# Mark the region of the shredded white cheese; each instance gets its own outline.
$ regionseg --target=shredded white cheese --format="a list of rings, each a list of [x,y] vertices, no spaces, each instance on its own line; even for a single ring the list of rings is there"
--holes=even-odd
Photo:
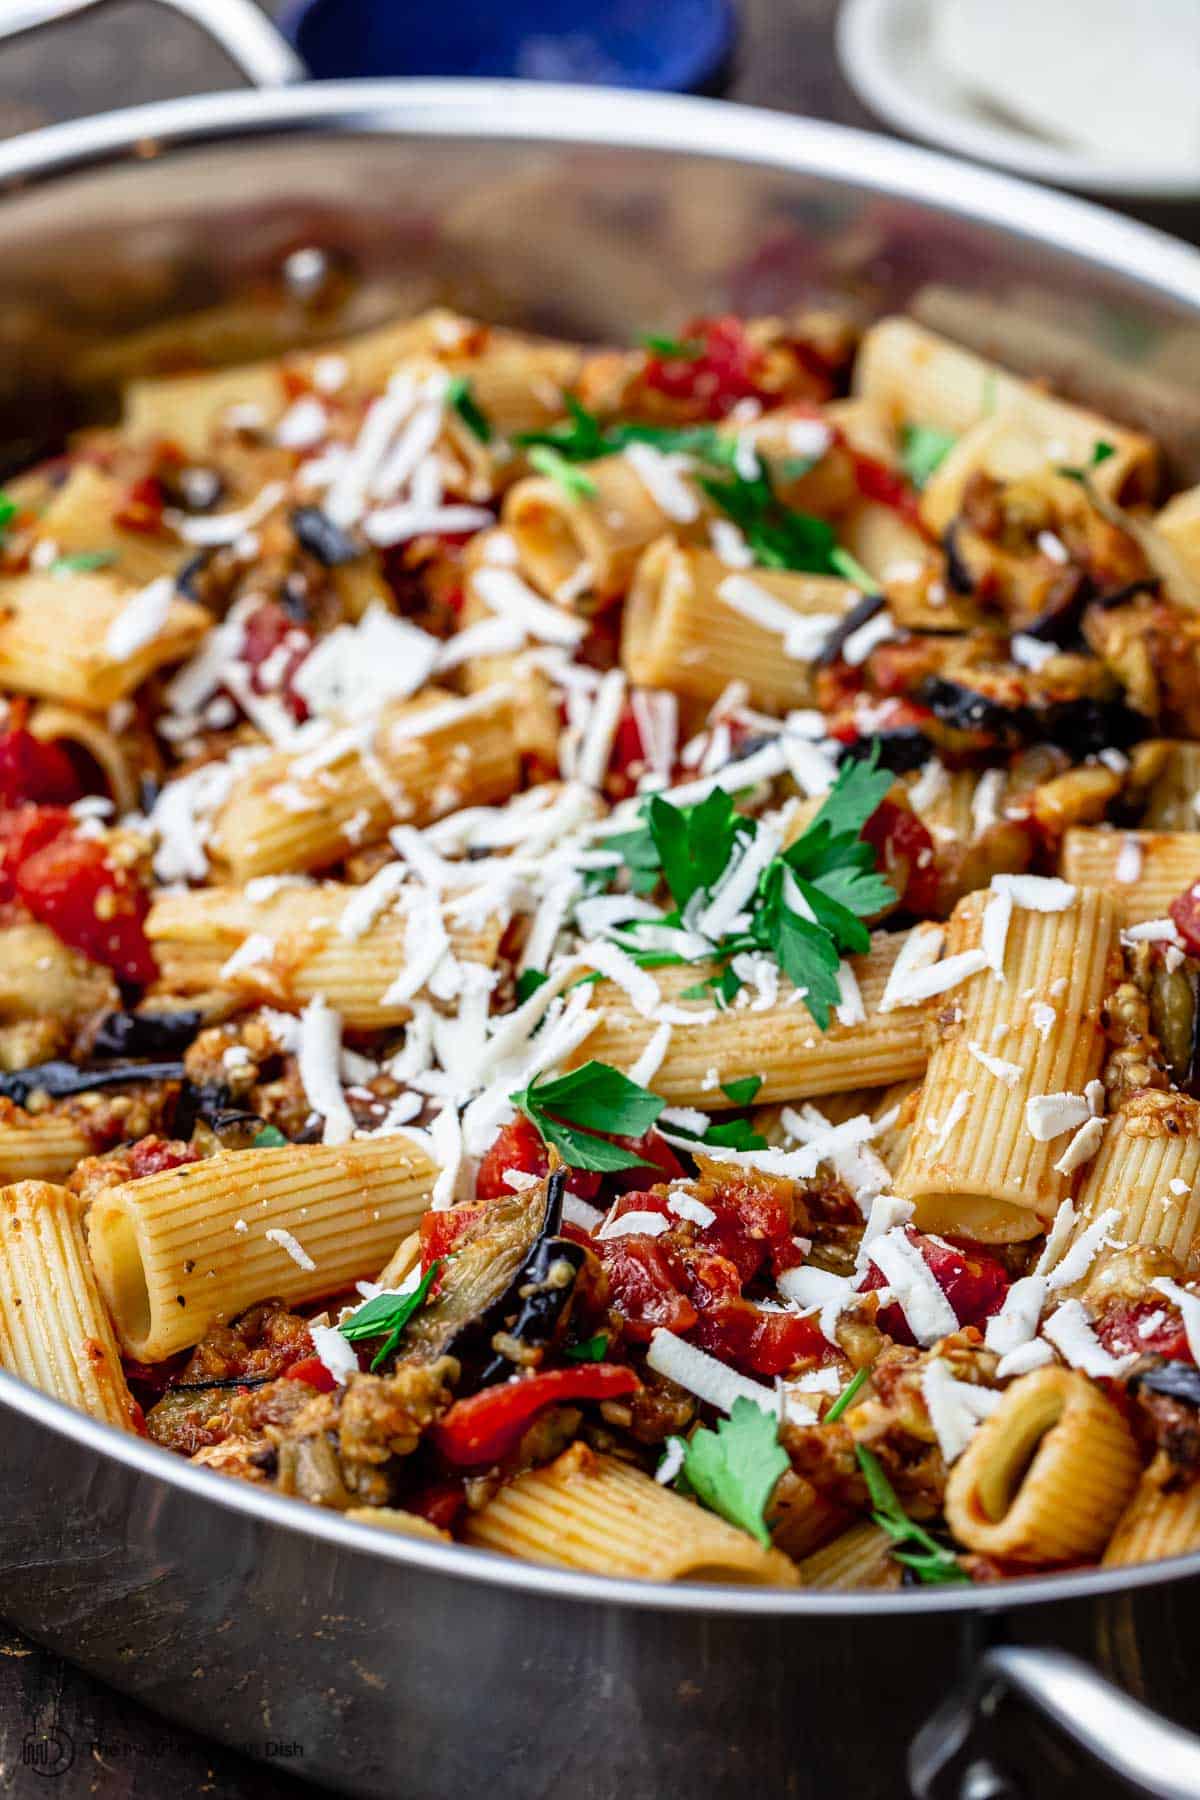
[[[646,1356],[648,1366],[726,1413],[731,1412],[735,1400],[742,1397],[750,1399],[765,1412],[776,1417],[778,1404],[775,1391],[739,1374],[715,1358],[661,1327],[653,1335]]]

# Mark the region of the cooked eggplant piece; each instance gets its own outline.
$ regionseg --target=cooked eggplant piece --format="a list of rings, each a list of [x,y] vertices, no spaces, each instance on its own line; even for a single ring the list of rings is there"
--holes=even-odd
[[[1161,587],[1161,577],[1153,576],[1133,581],[1117,589],[1094,594],[1091,603],[1105,610],[1121,606],[1143,594],[1157,598]]]
[[[958,544],[959,521],[954,520],[944,534],[942,542],[946,561],[946,581],[950,591],[962,597],[970,597],[974,591],[974,579]]]
[[[1110,748],[1125,749],[1153,733],[1153,722],[1121,701],[1083,697],[1044,708],[1032,710],[1029,717],[1029,741],[1043,741],[1066,748],[1076,759]]]
[[[1081,571],[1075,570],[1075,580],[1068,587],[1064,586],[1055,599],[1035,619],[1019,627],[1023,635],[1065,648],[1078,642],[1082,617],[1086,606],[1095,600],[1095,593],[1089,578]]]
[[[194,1084],[186,1081],[176,1109],[173,1128],[176,1137],[187,1139],[192,1136],[198,1123],[206,1125],[219,1139],[233,1132],[245,1135],[261,1128],[265,1122],[256,1112],[234,1105],[231,1090],[223,1083]]]
[[[896,730],[879,732],[871,736],[859,737],[843,747],[840,761],[864,759],[870,755],[873,747],[878,746],[878,765],[898,775],[922,767],[933,752],[930,738],[916,726],[908,726]]]
[[[341,566],[359,559],[363,553],[362,548],[330,519],[318,506],[296,507],[290,515],[292,529],[301,547],[327,568]]]
[[[1170,1360],[1147,1358],[1136,1366],[1129,1376],[1128,1385],[1131,1391],[1145,1390],[1200,1408],[1200,1369],[1193,1364]]]
[[[498,1215],[492,1228],[460,1249],[447,1269],[442,1294],[409,1324],[405,1341],[406,1353],[453,1355],[462,1365],[466,1390],[507,1379],[524,1360],[524,1352],[543,1350],[565,1319],[586,1254],[582,1247],[558,1236],[567,1174],[559,1169],[546,1180],[544,1196],[536,1189],[512,1202],[493,1201],[489,1213]]]
[[[200,1027],[203,1014],[191,1009],[167,1013],[113,1012],[104,1017],[92,1041],[91,1053],[95,1058],[142,1057],[162,1056],[187,1049]]]
[[[1175,1085],[1196,1097],[1200,1088],[1200,1042],[1197,1035],[1200,1022],[1200,965],[1190,958],[1172,971],[1163,964],[1154,968],[1149,995],[1150,1024],[1163,1049]]]
[[[196,601],[200,599],[197,578],[202,574],[214,557],[215,551],[212,547],[201,550],[186,561],[178,571],[175,578],[177,591],[184,597]]]
[[[821,668],[829,666],[838,659],[848,638],[884,608],[886,600],[882,593],[873,593],[865,596],[842,618],[832,631],[814,660],[814,667]]]
[[[183,1079],[184,1071],[182,1061],[130,1063],[99,1069],[86,1069],[68,1061],[54,1060],[19,1071],[0,1074],[0,1095],[24,1106],[30,1094],[41,1090],[56,1099],[105,1087],[143,1081]]]
[[[943,676],[929,676],[922,682],[916,698],[930,709],[940,722],[956,730],[967,732],[982,732],[1015,747],[1028,736],[1028,708],[1008,707],[986,694],[966,685]]]

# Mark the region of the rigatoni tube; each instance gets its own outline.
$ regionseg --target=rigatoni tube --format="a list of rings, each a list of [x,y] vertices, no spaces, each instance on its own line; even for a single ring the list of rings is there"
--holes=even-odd
[[[1200,879],[1200,831],[1124,831],[1082,827],[1069,830],[1063,840],[1061,867],[1064,879],[1075,884],[1105,889],[1111,894],[1121,927],[1166,917],[1172,901]]]
[[[1093,1559],[1104,1546],[1138,1478],[1139,1456],[1131,1431],[1120,1413],[1084,1374],[1051,1366],[1023,1376],[1010,1387],[950,1473],[944,1509],[953,1534],[971,1550],[1034,1566]]]
[[[785,977],[780,979],[778,997],[769,1007],[725,1008],[689,1002],[678,1008],[664,1059],[654,1077],[654,1090],[672,1103],[711,1108],[721,1104],[720,1083],[751,1074],[763,1077],[757,1098],[765,1103],[883,1085],[921,1074],[927,1058],[924,1009],[911,1005],[880,1014],[879,1003],[904,935],[878,933],[868,954],[848,959],[860,987],[865,1020],[847,1025],[832,1017],[828,1031],[821,1032]],[[597,985],[593,1006],[601,1020],[575,1056],[579,1062],[594,1058],[628,1071],[657,1028],[614,983],[606,981]],[[654,972],[663,1001],[675,1007],[683,990],[721,972],[712,964],[690,964]]]
[[[635,684],[668,688],[700,699],[713,700],[733,681],[745,681],[753,705],[779,711],[811,703],[814,692],[814,661],[823,639],[859,599],[856,589],[832,577],[757,569],[751,574],[731,569],[710,551],[684,547],[668,536],[648,549],[637,566],[624,615],[620,660]],[[804,638],[794,649],[789,646],[788,621]]]
[[[916,1203],[916,1222],[923,1230],[962,1235],[986,1242],[1016,1241],[1039,1234],[1073,1185],[1073,1175],[1055,1168],[1070,1141],[1066,1129],[1050,1138],[1033,1135],[1029,1102],[1071,1094],[1077,1125],[1087,1118],[1084,1087],[1099,1075],[1104,1052],[1100,1013],[1104,998],[1119,978],[1118,937],[1112,899],[1100,892],[1081,888],[1066,909],[1055,913],[1013,908],[1003,951],[1003,979],[988,966],[947,994],[934,1019],[936,1036],[908,1148],[895,1185],[897,1194]],[[984,910],[1002,898],[981,890],[960,900],[948,925],[947,955],[980,948]]]
[[[1172,1463],[1165,1451],[1160,1451],[1142,1476],[1131,1500],[1119,1519],[1102,1559],[1103,1566],[1123,1566],[1183,1555],[1200,1548],[1200,1478]]]
[[[0,1188],[0,1366],[74,1408],[107,1423],[132,1431],[138,1411],[126,1384],[118,1349],[87,1251],[76,1197],[65,1188],[37,1180]]]
[[[1146,1089],[1133,1094],[1108,1121],[1099,1151],[1087,1170],[1077,1200],[1077,1237],[1107,1210],[1115,1208],[1119,1216],[1109,1235],[1125,1244],[1153,1247],[1167,1251],[1190,1274],[1200,1269],[1200,1103],[1178,1092]]]
[[[519,773],[511,689],[500,686],[464,702],[430,689],[420,702],[386,707],[372,727],[346,726],[309,750],[278,752],[248,767],[234,785],[215,822],[208,847],[213,860],[241,881],[258,875],[323,869],[358,847],[377,841],[394,822],[422,825],[466,805],[501,800],[516,789]]]
[[[234,1314],[268,1294],[294,1304],[334,1293],[379,1270],[400,1237],[413,1229],[426,1208],[437,1171],[427,1156],[407,1137],[358,1139],[337,1147],[306,1145],[228,1153],[105,1190],[95,1201],[88,1217],[88,1237],[99,1280],[124,1347],[139,1360],[158,1361],[197,1342],[217,1318]]]
[[[258,1001],[296,1011],[320,994],[351,1028],[369,1030],[401,1023],[412,1015],[407,1002],[384,1002],[383,996],[405,965],[409,924],[407,912],[394,900],[350,936],[340,926],[363,889],[335,882],[308,888],[285,888],[263,900],[251,900],[242,888],[217,887],[162,895],[151,909],[146,930],[158,961],[164,990],[178,995],[227,990],[245,1002]],[[498,919],[482,930],[447,927],[451,951],[462,960],[491,964],[498,948],[501,927]],[[262,956],[239,964],[236,952],[251,938],[261,939]]]
[[[485,1507],[469,1516],[464,1535],[469,1543],[533,1562],[604,1574],[653,1580],[701,1580],[768,1585],[796,1585],[796,1566],[780,1550],[764,1550],[751,1536],[684,1499],[625,1462],[595,1453],[579,1442],[550,1464],[522,1475],[503,1487]]]

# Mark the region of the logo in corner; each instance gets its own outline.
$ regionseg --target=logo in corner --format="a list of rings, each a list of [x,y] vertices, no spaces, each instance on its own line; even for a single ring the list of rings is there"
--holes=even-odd
[[[44,1729],[27,1731],[22,1741],[21,1764],[40,1777],[57,1777],[69,1770],[75,1760],[75,1746],[69,1734],[58,1725],[51,1725]]]

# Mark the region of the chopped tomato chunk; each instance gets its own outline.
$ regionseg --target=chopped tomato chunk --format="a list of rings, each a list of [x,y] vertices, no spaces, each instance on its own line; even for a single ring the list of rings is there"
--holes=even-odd
[[[80,784],[69,756],[59,745],[42,741],[21,726],[0,734],[0,807],[13,808],[26,804],[66,806],[80,797]]]
[[[851,451],[856,481],[861,494],[896,511],[912,525],[921,528],[919,507],[920,497],[916,490],[903,476],[880,461],[861,452]]]
[[[762,386],[763,356],[750,339],[742,321],[734,315],[693,319],[680,333],[681,342],[699,354],[680,356],[650,354],[643,373],[646,386],[685,407],[690,417],[714,420],[724,418],[741,399],[757,399],[766,404],[776,404],[781,397]]]
[[[144,929],[149,897],[128,871],[111,866],[104,846],[99,842],[62,832],[21,862],[15,873],[15,897],[34,917],[51,928],[62,941],[91,959],[110,967],[123,980],[144,985],[155,978],[157,970]]]
[[[815,1319],[766,1310],[745,1299],[724,1299],[701,1313],[692,1337],[701,1347],[747,1373],[771,1377],[785,1373],[800,1359],[821,1356],[828,1346]]]
[[[1117,1356],[1128,1354],[1157,1355],[1169,1360],[1191,1361],[1192,1357],[1182,1319],[1157,1300],[1120,1302],[1105,1309],[1095,1323],[1095,1332],[1108,1351]],[[1157,1319],[1152,1329],[1143,1330],[1151,1319]]]
[[[921,1233],[910,1226],[904,1229],[908,1240],[918,1248],[927,1266],[952,1308],[959,1326],[980,1325],[1002,1307],[1010,1282],[1001,1263],[972,1246],[956,1245]],[[900,1305],[891,1305],[880,1310],[879,1326],[898,1342],[909,1345],[915,1341]],[[860,1292],[869,1292],[888,1285],[882,1272],[873,1262],[858,1286]]]
[[[939,876],[932,836],[917,815],[909,808],[885,799],[863,828],[863,838],[874,847],[880,872],[892,886],[906,910],[925,916],[935,909]]]
[[[699,1317],[696,1308],[681,1290],[685,1280],[683,1266],[673,1248],[654,1236],[632,1233],[626,1236],[591,1242],[608,1275],[612,1304],[623,1316],[627,1338],[635,1342],[648,1343],[655,1329],[665,1328],[679,1334],[689,1331]]]
[[[489,1210],[488,1202],[478,1201],[439,1211],[428,1211],[423,1215],[419,1229],[422,1270],[427,1271],[432,1263],[454,1253],[464,1236]],[[505,1193],[511,1196],[512,1189],[504,1189]]]
[[[1194,885],[1190,886],[1170,904],[1169,913],[1179,932],[1189,953],[1200,956],[1200,879]]]
[[[314,1355],[303,1359],[284,1370],[282,1379],[302,1382],[320,1392],[325,1393],[332,1392],[337,1384],[334,1377],[319,1357]]]
[[[246,618],[240,658],[251,670],[251,687],[256,694],[275,694],[286,704],[296,720],[302,723],[308,716],[308,706],[292,685],[294,677],[313,647],[311,634],[294,622],[278,602],[266,600]]]
[[[73,829],[70,814],[62,807],[29,805],[19,806],[15,811],[0,814],[0,899],[10,901],[16,898],[17,875],[23,864],[38,851]]]
[[[504,1173],[510,1169],[543,1177],[549,1170],[548,1151],[535,1127],[521,1114],[503,1128],[482,1160],[476,1182],[476,1195],[479,1200],[511,1196],[513,1191],[503,1180]],[[568,1190],[581,1198],[592,1199],[600,1189],[601,1179],[598,1173],[571,1169],[567,1184]]]

